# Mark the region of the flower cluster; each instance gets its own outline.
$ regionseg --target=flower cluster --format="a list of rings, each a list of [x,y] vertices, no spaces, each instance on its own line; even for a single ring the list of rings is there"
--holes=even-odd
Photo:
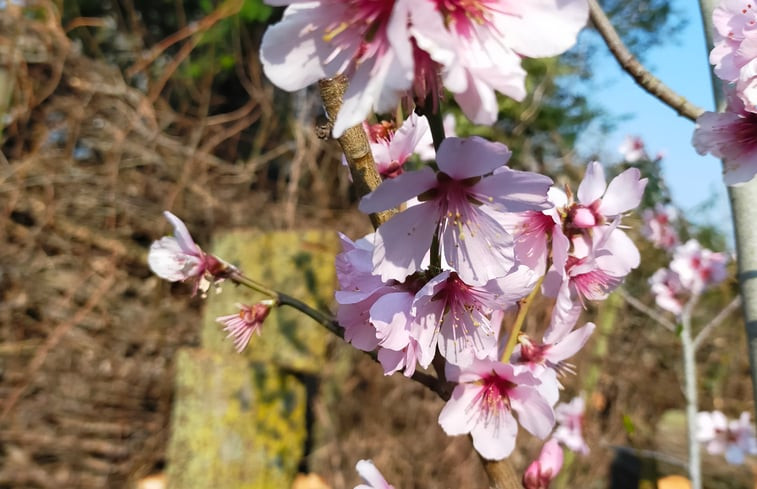
[[[649,280],[652,291],[655,295],[656,302],[659,307],[676,315],[681,315],[685,302],[693,295],[699,295],[707,288],[723,281],[727,276],[726,266],[728,261],[728,256],[720,252],[714,252],[701,246],[699,242],[693,239],[674,248],[672,260],[668,268],[658,269]]]
[[[714,72],[726,84],[727,106],[724,113],[706,112],[698,118],[692,143],[700,154],[709,153],[724,160],[724,179],[726,184],[735,185],[747,182],[757,174],[757,82],[757,5],[745,0],[722,0],[713,11],[713,22],[715,29],[715,45],[710,54],[710,62],[715,65]]]
[[[674,225],[678,218],[677,210],[671,206],[658,203],[654,209],[645,209],[642,215],[643,222],[642,233],[654,246],[670,251],[679,243],[679,237]]]
[[[423,102],[430,95],[436,104],[443,87],[451,92],[467,116],[476,123],[491,124],[496,120],[498,110],[495,91],[519,100],[525,97],[525,71],[521,66],[521,57],[547,57],[562,53],[573,45],[588,16],[588,0],[542,0],[536,3],[511,0],[318,0],[307,2],[291,0],[266,0],[270,5],[288,6],[281,21],[267,29],[262,41],[261,58],[266,75],[277,86],[290,91],[299,90],[321,79],[343,74],[350,78],[350,84],[332,130],[337,138],[348,128],[361,123],[373,112],[389,113],[406,95]]]
[[[755,429],[748,412],[743,412],[738,420],[729,420],[721,411],[699,412],[697,416],[697,441],[706,444],[707,452],[713,455],[724,454],[727,463],[738,465],[744,463],[745,455],[757,455],[757,439],[755,435]]]
[[[410,377],[418,367],[427,368],[438,354],[446,362],[446,379],[458,383],[438,420],[448,435],[470,433],[480,455],[490,459],[504,459],[513,449],[519,424],[541,439],[549,435],[555,422],[553,407],[559,399],[559,376],[573,370],[566,361],[581,349],[595,328],[592,322],[574,330],[584,301],[603,299],[639,261],[638,250],[618,226],[622,215],[639,204],[646,182],[635,169],[625,170],[607,185],[601,164],[591,163],[574,199],[552,187],[550,179],[537,174],[512,170],[505,165],[511,154],[505,146],[475,137],[445,139],[438,150],[436,170],[428,167],[389,178],[359,204],[363,212],[375,212],[403,205],[405,209],[379,227],[376,233],[354,242],[342,235],[343,251],[335,260],[340,288],[336,293],[339,323],[345,328],[344,338],[360,350],[378,350],[378,357],[387,375],[399,371]],[[557,298],[550,325],[540,340],[517,332],[511,357],[503,345],[508,336],[502,332],[503,314],[538,287],[545,273],[544,292]]]

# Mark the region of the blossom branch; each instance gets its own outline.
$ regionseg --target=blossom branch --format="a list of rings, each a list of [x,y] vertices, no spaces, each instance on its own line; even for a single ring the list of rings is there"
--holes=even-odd
[[[713,318],[710,321],[695,337],[693,341],[693,347],[695,351],[699,348],[708,335],[727,318],[734,311],[741,306],[741,296],[736,296],[732,301]]]
[[[659,324],[669,331],[675,333],[676,331],[676,325],[662,315],[656,310],[649,307],[631,295],[623,288],[618,288],[617,290],[620,296],[630,305],[634,308]]]
[[[342,136],[337,139],[347,160],[354,184],[359,197],[366,195],[374,190],[382,181],[376,167],[367,136],[360,125],[347,129]],[[319,87],[324,106],[330,121],[334,121],[342,105],[343,97],[348,85],[348,81],[345,75],[340,75],[333,78],[324,79],[319,81]],[[378,211],[369,215],[374,228],[376,228],[395,214],[395,210]]]
[[[228,278],[233,282],[270,297],[278,305],[290,307],[304,314],[314,320],[330,332],[344,340],[344,329],[333,316],[318,310],[298,299],[289,295],[270,288],[248,277],[239,271],[232,271]],[[451,392],[451,388],[448,382],[417,370],[411,379],[427,387],[445,401],[449,399]],[[377,352],[366,352],[374,361],[378,362]]]
[[[629,50],[622,41],[601,7],[597,0],[589,0],[591,21],[604,40],[613,55],[621,67],[625,71],[645,90],[673,109],[680,115],[694,121],[703,113],[703,109],[691,103],[685,98],[675,92],[647,70]]]

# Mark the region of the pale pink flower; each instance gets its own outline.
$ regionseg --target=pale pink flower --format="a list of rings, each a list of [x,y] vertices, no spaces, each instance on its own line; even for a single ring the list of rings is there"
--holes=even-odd
[[[566,228],[587,229],[602,225],[637,207],[641,201],[648,179],[640,177],[640,171],[636,168],[629,168],[615,177],[608,185],[605,179],[604,170],[600,162],[594,161],[589,164],[584,177],[579,186],[577,193],[578,202],[570,203],[567,209]]]
[[[750,419],[750,413],[744,411],[738,420],[728,420],[722,412],[718,411],[711,412],[698,412],[697,417],[697,438],[699,442],[706,444],[707,452],[713,455],[725,454],[726,461],[731,464],[739,465],[744,463],[746,455],[757,455],[757,438],[755,438],[755,429]]]
[[[387,482],[381,473],[370,460],[359,460],[356,465],[356,469],[361,478],[368,484],[360,484],[353,489],[394,489],[394,487]]]
[[[657,204],[654,209],[645,209],[642,215],[643,223],[642,234],[657,247],[669,250],[679,243],[678,235],[672,223],[677,220],[677,212],[674,207],[667,205]]]
[[[233,338],[234,345],[236,350],[241,353],[247,346],[253,333],[255,333],[260,336],[263,323],[275,302],[268,300],[257,303],[252,306],[241,304],[236,304],[240,311],[235,314],[217,317],[215,321],[225,325],[224,329],[228,334],[227,338]]]
[[[705,112],[697,120],[692,143],[697,152],[702,155],[709,153],[724,160],[724,182],[728,185],[738,185],[750,181],[757,173],[757,114],[745,110],[742,101],[731,92],[728,97],[728,105],[725,113]]]
[[[755,112],[755,69],[757,65],[753,62],[757,56],[757,10],[752,2],[745,0],[725,0],[720,2],[713,12],[713,21],[715,29],[715,45],[710,54],[710,63],[715,65],[715,74],[724,81],[731,83],[736,83],[736,92],[746,106],[746,110]]]
[[[553,439],[549,439],[543,446],[537,459],[532,462],[525,471],[522,482],[525,489],[548,489],[551,482],[557,475],[561,469],[563,464],[563,451],[558,442]]]
[[[656,271],[649,280],[650,287],[652,292],[655,296],[656,303],[659,307],[676,315],[680,315],[682,313],[686,292],[677,274],[669,269],[664,268]]]
[[[585,403],[582,397],[576,397],[569,403],[560,403],[555,408],[555,418],[558,425],[553,434],[554,439],[564,444],[568,449],[585,455],[589,453],[589,448],[584,439],[582,434],[585,409]]]
[[[462,369],[447,364],[447,379],[458,384],[453,391],[451,397],[442,410],[439,416],[439,423],[446,433],[451,436],[471,433],[474,447],[482,457],[492,460],[498,460],[508,457],[514,448],[519,423],[528,431],[542,439],[548,436],[554,425],[554,414],[550,404],[542,397],[537,388],[539,381],[528,371],[516,372],[514,366],[497,361],[483,360],[475,360],[469,367]],[[518,423],[513,415],[513,412],[518,414]]]
[[[618,150],[621,154],[626,162],[632,163],[640,160],[646,157],[646,153],[644,141],[638,136],[627,135],[619,147]]]
[[[720,252],[716,252],[703,248],[698,241],[691,239],[684,244],[676,248],[669,268],[677,274],[683,288],[695,294],[703,292],[706,288],[722,282],[727,276],[727,268],[728,256]]]
[[[361,123],[371,111],[388,112],[397,104],[401,96],[412,87],[414,74],[413,47],[409,30],[409,8],[406,0],[388,1],[362,0],[318,0],[306,2],[299,0],[266,0],[270,5],[289,5],[281,21],[267,29],[261,44],[261,59],[265,73],[272,82],[282,89],[294,92],[320,80],[344,73],[351,78],[342,107],[334,122],[333,133],[338,138],[346,129]]]
[[[445,271],[433,278],[417,293],[413,306],[413,314],[424,327],[438,332],[438,345],[439,351],[449,363],[463,367],[470,365],[475,358],[482,359],[486,358],[496,351],[498,344],[498,332],[490,322],[491,314],[496,310],[503,310],[513,305],[532,290],[538,277],[525,267],[521,267],[514,272],[481,286],[469,285],[463,282],[456,272]]]
[[[366,351],[371,351],[377,348],[379,342],[375,327],[371,322],[370,311],[372,306],[383,296],[400,290],[393,284],[383,282],[380,277],[372,274],[373,235],[369,235],[355,243],[341,233],[339,235],[343,250],[335,259],[337,278],[341,288],[335,292],[335,298],[339,306],[337,313],[337,319],[340,325],[345,329],[344,338],[356,348]]]
[[[520,212],[548,207],[545,195],[552,180],[539,174],[512,170],[504,166],[511,154],[506,146],[475,137],[465,139],[447,138],[442,142],[437,159],[439,173],[428,167],[387,180],[361,201],[360,208],[363,212],[370,213],[392,208],[418,195],[419,203],[404,210],[378,228],[373,256],[374,272],[384,280],[402,280],[409,275],[418,271],[429,251],[434,235],[438,232],[443,255],[449,265],[455,269],[463,281],[469,284],[482,285],[492,279],[504,276],[514,266],[512,240],[498,219],[505,212]]]
[[[212,283],[220,281],[235,268],[210,254],[206,254],[193,240],[185,224],[177,217],[168,211],[164,211],[164,215],[174,228],[174,237],[164,237],[152,243],[148,256],[148,263],[153,273],[168,281],[182,281],[190,279],[195,281],[194,291],[201,290],[204,294]]]
[[[587,0],[543,0],[526,2],[510,0],[492,1],[430,0],[444,19],[447,34],[453,41],[440,42],[439,33],[431,31],[425,23],[418,22],[416,27],[418,44],[433,55],[439,51],[445,53],[452,47],[455,55],[450,63],[443,63],[442,74],[445,86],[454,96],[459,105],[468,118],[479,124],[491,124],[496,120],[498,112],[495,90],[517,100],[522,100],[526,94],[524,85],[525,73],[520,63],[521,57],[538,57],[553,56],[564,52],[574,44],[578,33],[586,23],[588,15]]]
[[[538,378],[543,382],[540,388],[543,397],[553,404],[558,400],[561,386],[557,376],[569,373],[574,373],[573,366],[566,361],[580,351],[589,339],[595,328],[594,323],[587,323],[582,327],[575,330],[571,330],[580,312],[580,308],[576,308],[577,313],[570,314],[571,318],[567,325],[555,324],[555,318],[562,316],[560,309],[556,307],[553,312],[553,320],[541,343],[535,342],[525,334],[521,334],[518,339],[518,345],[512,356],[512,363],[525,366]]]
[[[430,130],[426,116],[418,116],[413,112],[403,123],[401,127],[395,131],[391,129],[382,132],[370,131],[371,140],[370,144],[376,166],[380,175],[385,178],[394,178],[403,172],[403,165],[414,153],[425,137],[430,136]],[[386,124],[380,126],[385,128]]]

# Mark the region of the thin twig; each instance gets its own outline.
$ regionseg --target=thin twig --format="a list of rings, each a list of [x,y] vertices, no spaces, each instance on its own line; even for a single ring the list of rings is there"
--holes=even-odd
[[[675,324],[663,316],[656,310],[646,305],[645,304],[629,294],[624,288],[618,288],[617,291],[620,296],[630,305],[671,332],[675,333],[677,328]]]
[[[702,489],[701,456],[699,442],[697,438],[697,422],[698,402],[696,360],[696,354],[692,337],[692,313],[699,299],[699,294],[693,294],[684,306],[681,315],[681,329],[680,336],[682,348],[684,382],[685,386],[687,439],[688,455],[688,471],[692,489]]]
[[[518,338],[529,309],[540,289],[545,276],[542,276],[527,297],[521,300],[518,305],[519,309],[515,320],[509,334],[508,340],[501,358],[503,363],[507,363],[517,343]]]
[[[741,306],[741,295],[735,297],[732,301],[704,326],[696,336],[693,341],[693,347],[695,351],[700,347],[702,343],[712,331],[724,321],[734,311]]]
[[[589,0],[590,16],[592,22],[623,70],[627,72],[642,88],[676,111],[680,115],[694,121],[703,113],[703,109],[691,103],[685,98],[678,94],[649,72],[633,55],[624,44],[599,4],[596,0]]]
[[[344,329],[332,315],[318,310],[298,299],[289,295],[270,288],[248,277],[238,270],[233,270],[228,278],[235,283],[242,285],[274,299],[277,305],[290,307],[304,314],[314,320],[330,332],[340,338],[344,340]],[[437,394],[442,399],[447,401],[451,394],[451,385],[446,381],[417,370],[410,378],[415,381],[425,386]],[[378,362],[377,352],[366,352],[374,361]]]

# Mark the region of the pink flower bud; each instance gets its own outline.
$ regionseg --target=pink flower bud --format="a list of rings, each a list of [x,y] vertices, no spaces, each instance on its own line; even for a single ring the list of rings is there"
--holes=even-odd
[[[523,484],[526,489],[548,489],[550,482],[558,475],[563,463],[563,452],[558,442],[554,439],[549,439],[544,445],[538,458],[530,464],[523,476]]]

